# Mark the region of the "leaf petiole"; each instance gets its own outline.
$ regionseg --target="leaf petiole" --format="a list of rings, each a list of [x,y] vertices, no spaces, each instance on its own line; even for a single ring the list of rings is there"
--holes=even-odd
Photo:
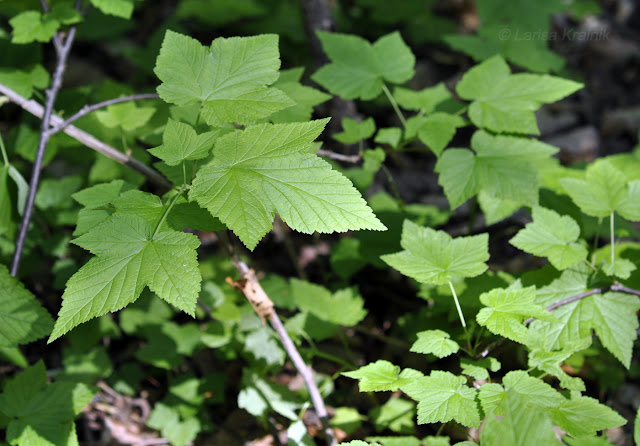
[[[406,121],[397,103],[393,97],[387,86],[383,82],[382,87],[384,92],[391,104],[394,110],[397,115],[403,126],[404,127],[406,127]]]
[[[613,265],[615,261],[615,245],[614,224],[614,212],[611,212],[610,217],[610,237],[611,243],[610,241],[611,251],[611,264]]]
[[[460,306],[458,298],[452,283],[450,280],[448,283],[450,288],[453,295],[454,300],[459,316],[461,322],[464,329],[465,328],[466,330],[466,324],[465,319]]]
[[[0,151],[1,151],[5,167],[9,165],[9,161],[5,146],[4,147],[4,142],[1,136],[0,134]]]
[[[152,238],[156,236],[171,210],[175,204],[177,200],[185,190],[186,189],[182,188],[172,197],[168,207],[167,208],[164,212],[160,220],[153,233]]]

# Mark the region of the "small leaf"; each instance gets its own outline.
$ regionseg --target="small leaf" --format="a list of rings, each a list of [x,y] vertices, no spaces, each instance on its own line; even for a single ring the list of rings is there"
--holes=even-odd
[[[21,44],[31,43],[35,41],[40,42],[49,42],[60,26],[60,23],[48,14],[43,15],[37,11],[25,11],[10,19],[9,22],[13,29],[13,34],[12,43]]]
[[[379,360],[374,363],[369,364],[351,372],[344,372],[341,374],[350,378],[359,380],[359,388],[360,392],[396,391],[402,386],[409,383],[411,379],[401,377],[400,368],[385,360]]]
[[[133,12],[134,6],[134,0],[90,0],[91,3],[98,9],[105,14],[111,15],[125,19],[130,19]]]
[[[442,186],[453,210],[481,190],[501,199],[507,199],[526,205],[536,205],[538,201],[538,186],[537,171],[531,164],[537,161],[546,159],[556,152],[557,148],[533,139],[507,136],[494,136],[484,131],[476,131],[472,137],[471,147],[475,153],[469,150],[454,148],[446,150],[439,158],[434,169],[439,175],[438,183]]]
[[[382,91],[384,81],[396,84],[404,83],[414,75],[415,57],[398,32],[388,34],[378,39],[373,45],[359,36],[318,31],[317,35],[321,42],[324,49],[332,63],[325,65],[312,75],[312,79],[332,93],[347,99],[354,99],[359,98],[365,100],[375,99]]]
[[[604,273],[608,276],[612,276],[617,277],[621,279],[628,279],[633,271],[637,269],[636,265],[630,261],[626,259],[619,258],[615,258],[614,262],[612,263],[609,261],[604,262],[602,269]]]
[[[522,289],[494,289],[481,295],[479,299],[487,307],[480,310],[476,317],[479,324],[484,326],[490,331],[495,334],[501,335],[520,343],[526,344],[528,340],[527,329],[523,322],[530,317],[548,321],[556,321],[552,314],[534,303],[535,297],[535,286]]]
[[[495,372],[501,369],[501,363],[496,359],[492,357],[489,357],[484,359],[475,361],[473,360],[462,358],[460,363],[461,371],[464,375],[470,376],[477,380],[489,380],[489,371]]]
[[[107,106],[106,110],[95,111],[96,118],[107,128],[115,128],[119,127],[128,132],[132,131],[145,125],[156,111],[155,107],[137,107],[133,101]]]
[[[630,367],[634,342],[637,338],[638,320],[636,313],[640,310],[640,298],[619,292],[609,292],[593,296],[593,325],[596,333],[605,347],[628,369]]]
[[[186,160],[194,160],[206,158],[209,154],[219,134],[217,131],[208,132],[198,135],[192,126],[171,119],[168,120],[163,136],[163,143],[161,146],[148,150],[155,156],[161,159],[169,166],[175,166]]]
[[[418,424],[442,422],[443,423],[453,420],[468,427],[478,427],[481,421],[476,401],[476,390],[467,386],[466,378],[443,371],[432,371],[428,377],[422,377],[402,386],[404,392],[418,402]]]
[[[512,245],[526,252],[543,257],[548,257],[552,265],[559,270],[565,269],[585,259],[588,253],[584,245],[576,242],[580,234],[580,230],[576,222],[570,216],[561,216],[552,210],[536,207],[533,211],[533,222],[528,224],[509,241]]]
[[[365,139],[369,138],[375,133],[376,127],[373,118],[369,118],[362,122],[346,117],[341,120],[342,122],[343,132],[337,133],[331,136],[336,140],[344,144],[353,144]]]
[[[455,341],[451,340],[449,334],[441,330],[428,330],[417,333],[418,339],[411,347],[410,351],[418,353],[428,354],[430,353],[440,358],[448,356],[455,353],[459,350],[459,345]]]
[[[488,234],[482,234],[474,236],[460,237],[454,239],[445,232],[419,226],[409,220],[404,220],[401,243],[405,251],[381,256],[382,260],[402,273],[422,283],[445,284],[457,277],[475,277],[487,270],[486,262],[489,258],[488,247]]]
[[[409,110],[421,111],[428,115],[432,113],[439,104],[452,98],[453,96],[442,82],[434,86],[417,91],[412,90],[400,87],[395,87],[393,95],[400,107]]]
[[[583,85],[576,82],[552,76],[523,73],[512,75],[508,66],[502,57],[495,56],[469,70],[463,77],[456,87],[457,93],[464,99],[473,101],[469,107],[469,117],[476,126],[486,128],[495,132],[539,135],[534,113],[542,104],[554,102],[579,90]]]
[[[597,217],[608,217],[614,212],[631,221],[640,221],[640,179],[627,183],[622,172],[605,159],[589,165],[586,171],[586,179],[566,178],[560,179],[560,182],[571,198],[585,214]]]
[[[454,136],[457,128],[467,125],[467,122],[459,116],[441,112],[436,112],[426,117],[420,116],[412,117],[407,121],[406,130],[406,137],[409,138],[416,136],[432,151],[439,157],[442,152]]]
[[[290,289],[299,309],[313,314],[320,319],[335,324],[345,326],[354,326],[364,318],[367,313],[363,306],[364,302],[361,296],[358,295],[353,288],[348,288],[337,291],[333,294],[324,287],[297,279],[292,279]]]

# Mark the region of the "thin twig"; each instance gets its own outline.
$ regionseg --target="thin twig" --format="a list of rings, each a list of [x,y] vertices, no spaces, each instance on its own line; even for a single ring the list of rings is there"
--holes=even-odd
[[[35,158],[29,185],[29,191],[25,208],[16,243],[11,269],[12,276],[16,277],[18,273],[23,250],[31,219],[40,177],[46,146],[49,139],[48,131],[56,97],[61,87],[67,59],[76,33],[76,28],[74,25],[69,31],[61,46],[58,56],[58,61],[53,75],[51,87],[47,90],[44,110],[42,118],[40,137]]]
[[[602,288],[596,288],[558,301],[546,307],[546,311],[552,311],[558,308],[596,294],[603,294],[609,291],[616,291],[634,295],[640,296],[640,290],[633,289],[622,285],[616,281],[611,286]],[[490,345],[480,353],[479,358],[484,358],[488,356],[490,352],[503,343],[505,338],[502,338]],[[524,321],[525,326],[529,324],[535,320],[535,318],[530,318]]]
[[[635,295],[640,297],[640,291],[630,288],[626,287],[622,285],[618,282],[615,282],[610,288],[611,291],[617,291]]]
[[[60,34],[56,32],[53,37],[53,41],[56,52],[58,56],[60,56],[62,49],[62,44]],[[40,0],[40,3],[44,13],[46,14],[50,12],[50,9],[48,4],[46,0]]]
[[[48,131],[51,136],[66,128],[72,123],[77,120],[98,109],[120,103],[144,99],[155,99],[159,98],[159,95],[155,93],[144,93],[138,94],[111,99],[90,105],[86,105],[77,112],[62,122],[51,128]]]
[[[313,377],[311,368],[305,363],[283,325],[275,309],[272,310],[268,318],[271,325],[278,335],[286,351],[300,375],[301,375],[306,385],[316,412],[322,424],[325,433],[327,445],[332,446],[337,444],[333,431],[329,425],[328,414],[322,397]],[[233,264],[243,278],[247,277],[251,275],[251,271],[245,263],[234,257]]]
[[[62,131],[86,146],[119,163],[128,167],[144,176],[150,181],[162,189],[167,189],[171,188],[171,184],[166,178],[156,171],[127,154],[123,153],[99,140],[88,133],[72,125],[70,125]],[[11,89],[0,83],[0,93],[8,97],[10,101],[37,117],[42,118],[44,113],[43,108],[40,104],[33,100],[29,100],[21,96]],[[51,123],[56,127],[63,123],[63,119],[55,115],[51,115]]]
[[[327,158],[339,161],[351,163],[355,163],[359,162],[362,158],[361,154],[353,155],[346,155],[330,151],[329,150],[319,149],[316,153],[317,155],[327,157]]]

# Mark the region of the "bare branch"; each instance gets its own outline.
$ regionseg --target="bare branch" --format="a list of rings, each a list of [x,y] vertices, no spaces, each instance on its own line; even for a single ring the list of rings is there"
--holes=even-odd
[[[171,184],[166,178],[156,171],[127,154],[123,153],[99,140],[92,135],[72,125],[68,125],[63,131],[86,146],[119,163],[128,167],[144,176],[151,182],[163,189],[167,189],[171,188]],[[9,100],[35,116],[41,118],[43,117],[43,107],[34,100],[29,100],[19,95],[11,89],[0,83],[0,93],[6,96]],[[51,122],[56,128],[62,124],[63,120],[59,116],[51,115]]]
[[[322,397],[313,377],[312,369],[305,363],[288,334],[277,314],[276,309],[271,306],[268,318],[271,325],[278,335],[287,353],[298,371],[302,377],[306,385],[316,412],[322,424],[325,433],[327,445],[332,446],[337,444],[333,431],[329,425],[328,414]],[[243,262],[234,257],[233,263],[235,267],[245,280],[250,280],[254,281],[252,287],[260,289],[264,293],[261,286],[255,277],[255,273]]]
[[[635,295],[640,297],[640,291],[630,288],[626,287],[622,285],[618,282],[615,282],[610,288],[611,291],[617,291]]]
[[[72,123],[77,120],[98,109],[120,103],[144,99],[155,99],[159,98],[159,95],[154,93],[143,93],[141,94],[136,94],[128,96],[111,99],[90,105],[86,105],[77,112],[62,122],[48,130],[50,137],[67,127]]]
[[[600,288],[596,288],[580,294],[558,301],[551,305],[546,308],[547,311],[552,311],[560,307],[593,295],[601,293],[604,291]],[[524,322],[526,326],[536,318],[529,318]]]
[[[62,84],[62,80],[66,66],[66,62],[75,36],[76,27],[71,27],[58,53],[58,59],[52,80],[51,88],[47,90],[45,105],[42,118],[40,136],[29,185],[29,192],[15,247],[14,255],[12,261],[11,272],[12,276],[16,277],[18,273],[23,250],[31,219],[43,161],[46,147],[50,136],[48,131],[55,101]],[[46,5],[45,1],[42,5]]]
[[[351,163],[357,163],[362,159],[361,154],[353,155],[346,155],[326,150],[320,148],[316,153],[317,155],[322,156],[339,161]]]

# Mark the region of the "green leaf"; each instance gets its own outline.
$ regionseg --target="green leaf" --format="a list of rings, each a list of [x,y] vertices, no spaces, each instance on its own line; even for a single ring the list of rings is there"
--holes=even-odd
[[[17,93],[26,98],[30,98],[33,94],[33,89],[45,89],[49,84],[49,75],[42,65],[35,65],[27,69],[21,70],[0,68],[0,81],[8,87],[12,89]]]
[[[106,127],[111,129],[116,128],[120,128],[126,132],[129,132],[143,126],[149,121],[156,111],[155,107],[139,107],[132,101],[122,103],[108,106],[105,110],[96,111],[94,114],[99,121]]]
[[[393,95],[399,106],[405,109],[410,110],[421,111],[426,114],[430,114],[435,110],[437,105],[452,98],[453,97],[445,85],[441,82],[434,86],[417,91],[412,90],[400,87],[394,89]]]
[[[606,436],[595,437],[593,436],[582,436],[574,438],[567,436],[563,438],[564,442],[570,446],[615,446],[608,441]]]
[[[558,406],[551,409],[550,413],[553,423],[557,425],[569,434],[573,436],[588,435],[595,435],[598,431],[625,425],[628,421],[610,408],[600,403],[595,399],[585,396],[581,396],[576,392],[572,392],[570,399],[566,399]]]
[[[484,131],[475,131],[471,141],[472,151],[458,148],[446,150],[437,161],[435,171],[440,174],[438,181],[443,188],[452,208],[456,208],[468,199],[481,191],[502,199],[509,199],[525,205],[536,205],[538,201],[538,187],[537,170],[530,165],[539,160],[545,159],[557,152],[557,148],[532,139],[507,136],[494,136]]]
[[[455,353],[459,350],[459,345],[455,341],[451,340],[449,334],[441,330],[428,330],[417,333],[418,339],[411,347],[410,351],[418,353],[429,354],[429,353],[441,358],[448,356]]]
[[[195,235],[174,231],[165,231],[154,233],[148,222],[136,215],[116,215],[77,239],[73,242],[96,255],[68,280],[63,297],[63,303],[49,343],[81,323],[111,311],[119,310],[137,299],[145,286],[175,307],[192,315],[195,311],[196,300],[200,290],[201,278],[195,249],[201,244]]]
[[[348,372],[344,372],[341,374],[350,378],[359,380],[359,390],[362,392],[395,391],[412,380],[408,378],[404,378],[400,372],[400,368],[385,360],[378,360],[374,363],[368,364],[354,371]]]
[[[638,320],[636,313],[640,310],[640,297],[616,292],[608,292],[601,295],[593,295],[593,322],[594,330],[604,346],[629,370],[630,367],[634,342],[637,338]]]
[[[168,120],[163,136],[163,143],[161,146],[148,150],[155,156],[163,160],[167,165],[172,166],[178,165],[185,160],[194,160],[206,158],[209,154],[219,134],[219,131],[206,132],[198,135],[192,126],[170,119]]]
[[[416,136],[439,157],[442,152],[454,136],[457,128],[467,125],[467,122],[459,116],[441,112],[436,112],[426,117],[422,116],[416,116],[407,120],[406,131],[406,137],[409,138]]]
[[[0,396],[0,411],[12,419],[8,424],[6,437],[9,444],[48,446],[73,446],[78,444],[73,420],[93,398],[94,389],[81,383],[65,382],[57,382],[47,386],[47,375],[44,363],[40,361],[5,382],[4,391]]]
[[[264,35],[249,37],[218,38],[214,40],[209,50],[194,39],[171,31],[167,31],[156,63],[155,72],[162,82],[158,89],[159,96],[167,102],[182,106],[197,103],[202,103],[201,115],[209,125],[220,126],[232,122],[245,125],[295,104],[280,90],[266,87],[278,79],[280,64],[277,35]]]
[[[576,348],[550,352],[530,346],[528,366],[532,368],[536,368],[558,378],[561,386],[569,390],[582,391],[586,390],[583,380],[578,377],[573,377],[569,375],[561,368],[561,364],[568,358],[576,352],[583,350],[590,345],[590,339],[585,342],[574,347]]]
[[[480,435],[480,441],[483,446],[499,446],[508,445],[531,446],[554,445],[559,443],[555,437],[551,421],[545,413],[533,407],[527,398],[512,390],[507,390],[502,403],[504,410],[504,416],[498,417],[492,415],[488,416],[485,426]]]
[[[473,101],[469,107],[469,117],[476,126],[486,128],[495,132],[529,134],[539,135],[534,113],[542,104],[555,102],[573,93],[583,87],[580,83],[552,76],[524,73],[512,75],[508,66],[502,57],[495,56],[470,69],[463,77],[456,87],[457,93],[464,99]]]
[[[415,437],[405,436],[392,436],[394,437],[386,436],[382,437],[374,436],[369,436],[371,437],[366,437],[367,441],[380,442],[375,444],[380,444],[383,446],[423,446],[423,443],[419,439]],[[436,437],[442,439],[448,439],[445,437]],[[363,443],[365,444],[360,446],[368,446],[368,443]],[[341,444],[347,444],[346,442]],[[448,443],[445,444],[448,446]]]
[[[150,415],[147,421],[147,425],[152,428],[159,430],[164,438],[167,438],[173,446],[185,446],[193,441],[201,430],[201,426],[198,419],[191,417],[181,420],[180,415],[177,409],[166,405],[162,403],[157,403]]]
[[[548,257],[550,262],[556,269],[563,270],[585,259],[588,253],[584,245],[577,242],[580,232],[578,224],[569,216],[561,216],[554,211],[540,207],[535,207],[532,212],[533,222],[528,224],[509,241],[512,245],[526,252],[542,257]]]
[[[373,422],[377,432],[389,429],[394,432],[408,434],[413,432],[415,425],[413,420],[415,415],[415,403],[401,398],[390,398],[386,403],[381,406],[376,407],[369,412],[369,417]]]
[[[561,178],[560,182],[571,198],[585,214],[597,217],[607,217],[614,212],[631,221],[640,221],[640,180],[635,180],[627,183],[622,172],[605,159],[597,161],[587,167],[585,180],[573,178]]]
[[[310,120],[313,112],[313,107],[329,100],[331,96],[314,88],[300,84],[300,78],[303,72],[303,68],[296,68],[298,69],[282,70],[279,79],[272,85],[282,91],[296,103],[289,107],[274,113],[268,118],[274,123],[301,122]]]
[[[243,388],[238,396],[238,407],[245,410],[256,417],[265,418],[269,413],[270,409],[291,420],[298,419],[296,411],[300,404],[296,395],[285,386],[278,385],[270,381],[263,378],[255,373],[244,373],[242,380]]]
[[[90,0],[91,3],[98,9],[105,14],[111,15],[122,18],[126,19],[130,19],[133,12],[134,6],[134,0]]]
[[[481,295],[479,299],[487,308],[482,308],[476,317],[478,323],[484,326],[493,333],[503,336],[520,343],[526,344],[528,340],[528,332],[523,322],[531,317],[552,322],[556,320],[551,313],[534,303],[535,297],[535,286],[522,289],[494,289]]]
[[[332,427],[339,428],[349,434],[362,426],[362,421],[367,418],[360,414],[357,409],[350,407],[339,407],[335,409],[335,414],[330,420],[330,424]]]
[[[397,148],[402,138],[402,130],[397,127],[388,127],[379,129],[374,139],[375,142],[379,144],[388,144],[393,148]]]
[[[314,315],[320,319],[335,324],[345,326],[354,326],[364,318],[367,313],[363,307],[364,301],[356,292],[353,288],[348,288],[337,291],[333,294],[324,287],[304,281],[296,279],[292,279],[290,283],[290,291],[297,304],[297,307],[302,311],[306,311]]]
[[[408,276],[422,283],[445,284],[459,277],[475,277],[486,271],[487,267],[485,262],[489,259],[487,234],[472,236],[453,238],[443,231],[438,231],[417,225],[409,220],[405,220],[403,226],[401,245],[405,250],[398,253],[381,256],[382,260],[395,269]]]
[[[602,270],[607,276],[612,276],[617,277],[623,279],[628,279],[633,271],[637,269],[635,264],[628,260],[617,257],[612,264],[609,260],[603,263]]]
[[[10,19],[9,22],[13,29],[13,34],[12,43],[19,44],[23,44],[30,43],[35,41],[40,42],[49,42],[60,26],[60,23],[48,14],[43,15],[37,11],[25,11]]]
[[[11,347],[32,342],[50,333],[53,326],[53,321],[50,315],[38,302],[35,298],[23,285],[19,280],[11,276],[8,269],[0,263],[0,347]]]
[[[416,379],[401,387],[404,392],[418,402],[418,424],[442,422],[443,423],[453,420],[468,427],[478,427],[481,421],[476,401],[476,390],[467,386],[465,377],[453,375],[452,373],[443,371],[432,371],[429,376]]]
[[[200,169],[195,179],[189,197],[208,209],[213,216],[217,217],[242,240],[249,249],[253,249],[264,235],[271,229],[275,211],[292,228],[304,233],[341,231],[363,229],[386,230],[378,220],[350,182],[338,172],[331,170],[330,165],[316,156],[307,152],[312,141],[319,135],[327,121],[320,120],[306,123],[256,125],[222,137],[215,143],[213,163]]]
[[[346,117],[341,120],[342,122],[343,132],[337,133],[331,136],[336,140],[344,144],[353,144],[365,139],[370,138],[375,133],[376,127],[373,118],[369,118],[362,122]]]
[[[501,368],[500,362],[496,359],[492,357],[488,357],[481,360],[473,360],[462,358],[460,363],[461,371],[464,375],[470,376],[477,380],[489,380],[489,371],[496,372]]]
[[[359,36],[318,31],[317,35],[320,40],[325,51],[332,63],[325,65],[312,75],[312,79],[332,93],[347,99],[354,99],[359,98],[365,100],[373,99],[381,93],[385,81],[395,84],[400,84],[409,80],[414,74],[415,57],[398,32],[388,34],[378,39],[373,45]]]

